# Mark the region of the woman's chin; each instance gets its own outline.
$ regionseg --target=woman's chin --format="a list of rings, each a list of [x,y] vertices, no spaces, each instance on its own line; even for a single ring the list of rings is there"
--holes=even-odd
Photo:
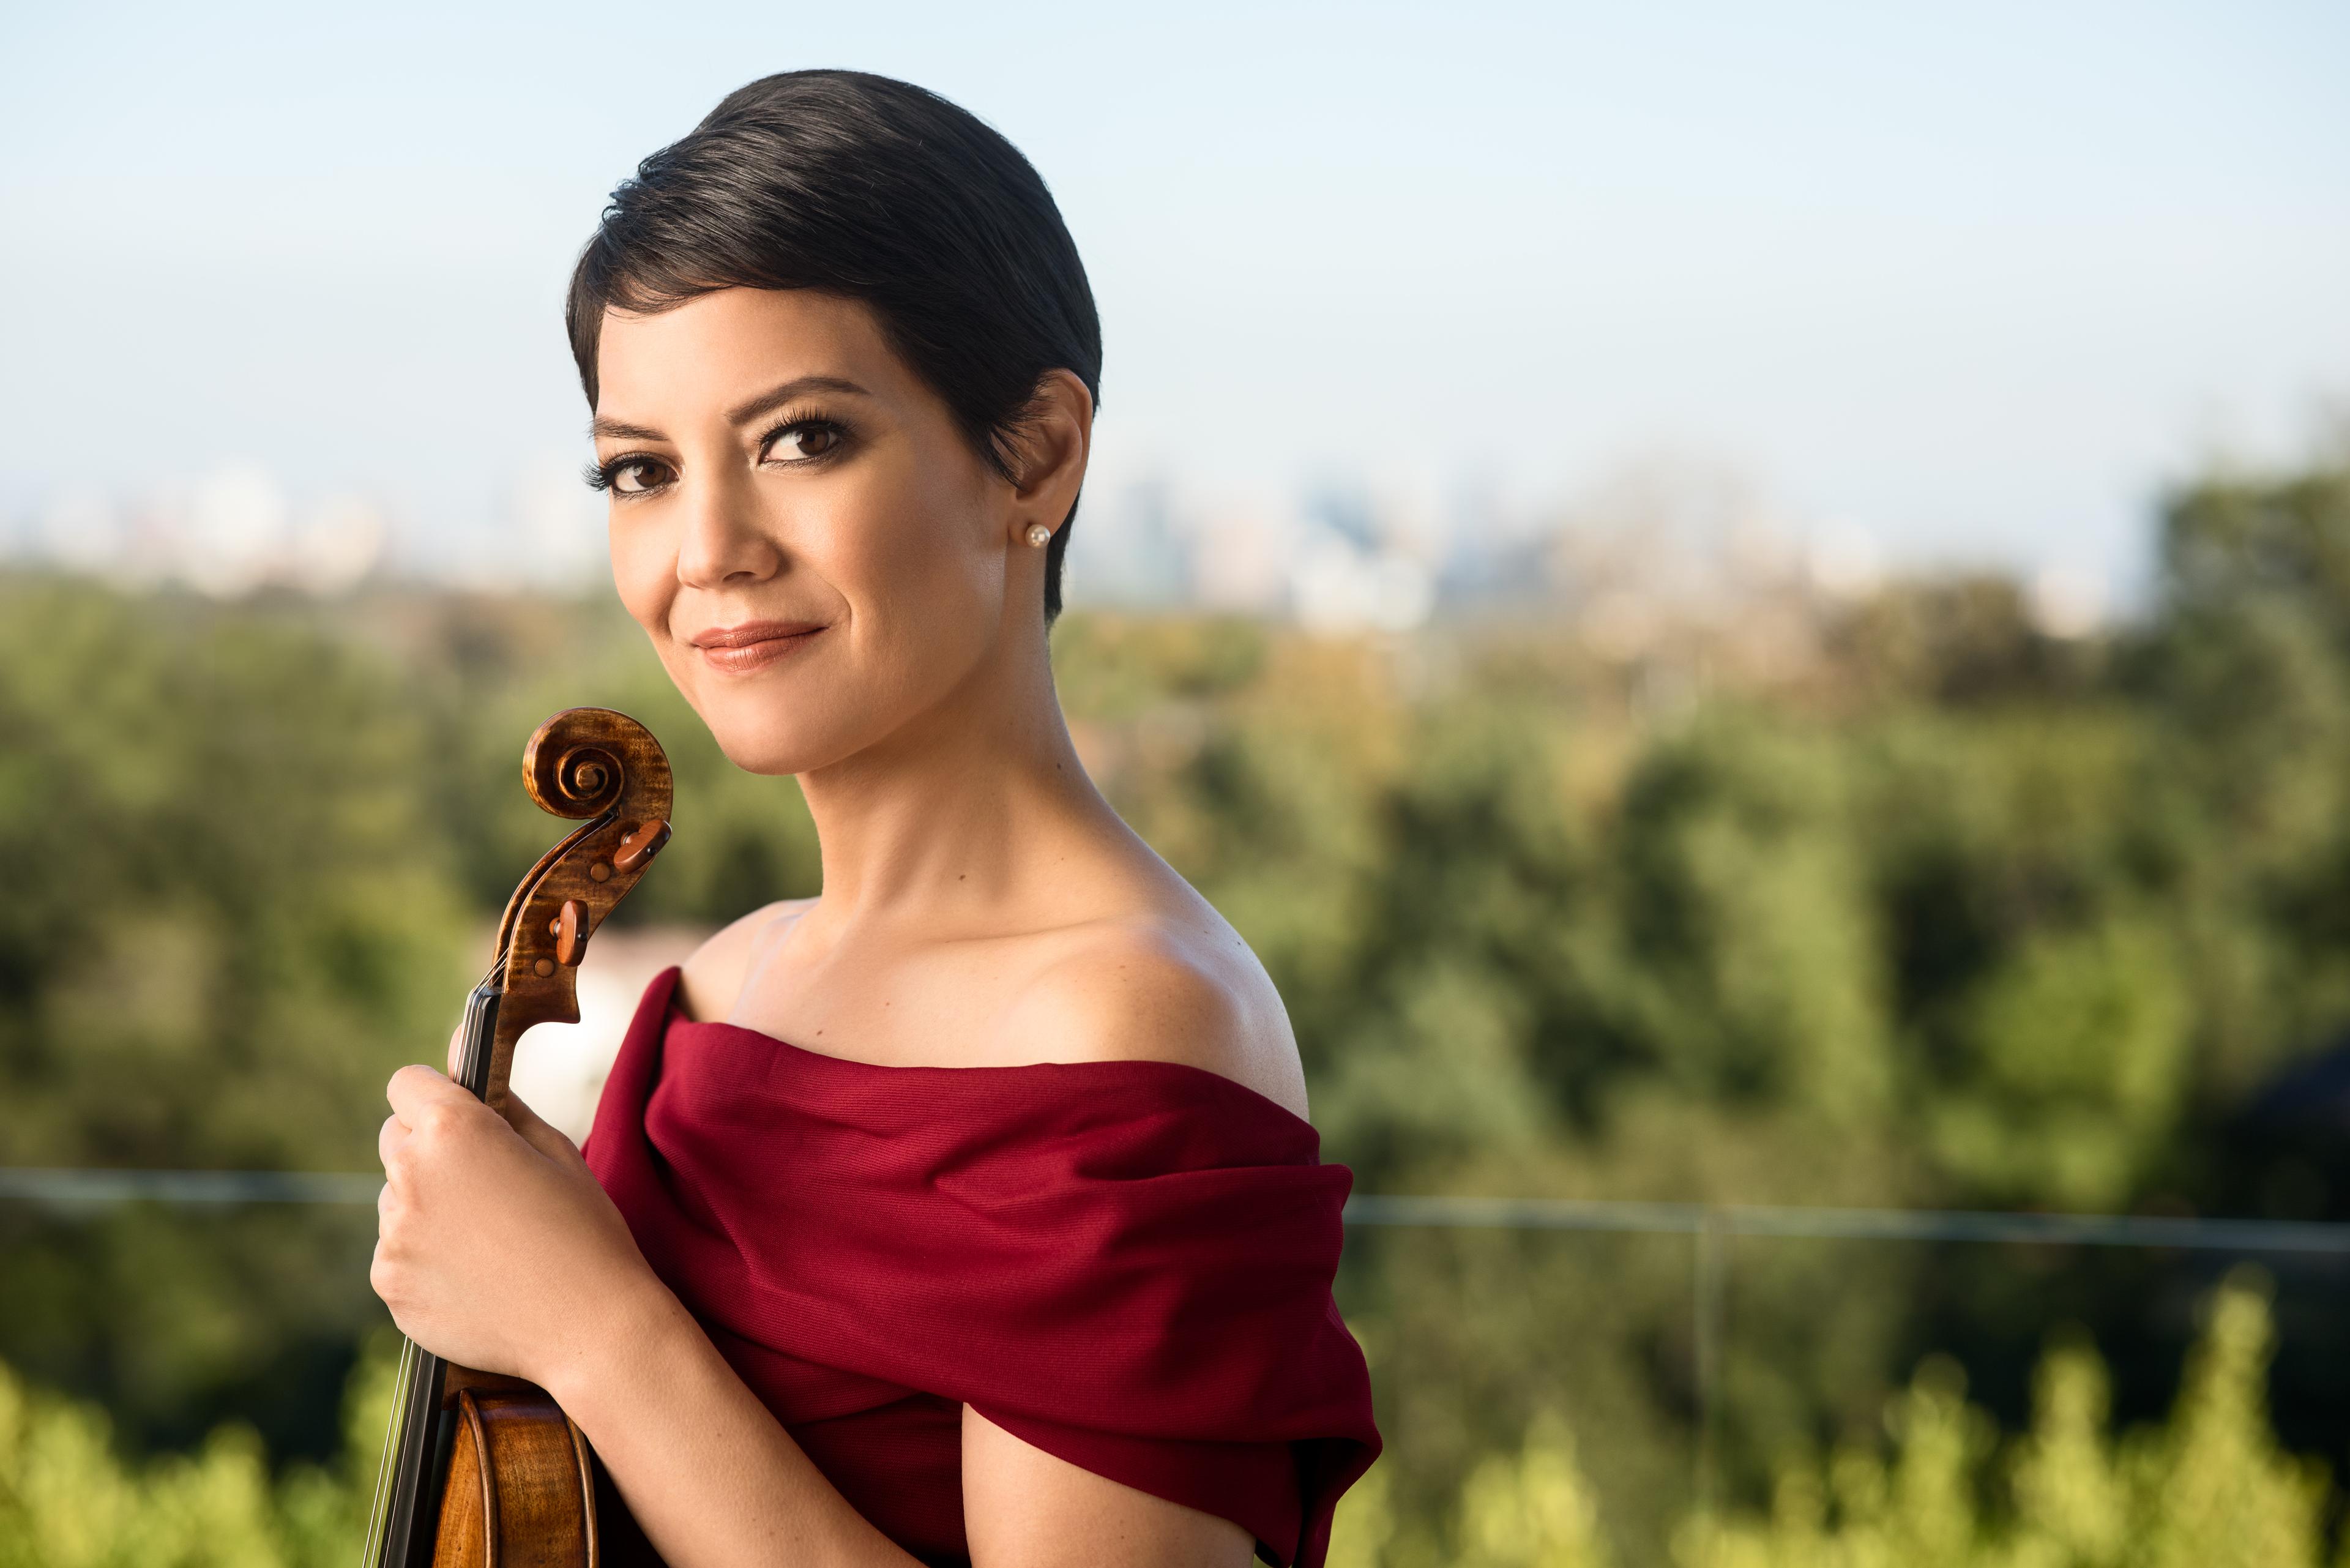
[[[723,755],[736,767],[752,774],[769,776],[795,774],[817,769],[839,754],[836,749],[809,745],[806,737],[757,727],[734,727],[712,726]]]
[[[754,681],[695,679],[705,672],[689,670],[680,688],[730,763],[746,772],[767,775],[795,774],[819,767],[855,748],[853,740],[837,732],[841,726],[827,721],[817,692],[804,683],[770,678]]]
[[[855,753],[876,738],[870,727],[816,701],[721,701],[699,707],[701,716],[729,762],[745,772],[772,777],[817,771]]]

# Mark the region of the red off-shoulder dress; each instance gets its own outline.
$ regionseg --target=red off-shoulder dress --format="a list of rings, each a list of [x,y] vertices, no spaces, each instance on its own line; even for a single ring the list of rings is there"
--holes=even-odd
[[[888,1067],[826,1056],[733,1024],[691,1023],[674,1012],[674,969],[648,988],[604,1091],[585,1155],[653,1268],[699,1319],[722,1354],[862,1517],[925,1563],[967,1563],[960,1481],[960,1408],[966,1404],[1022,1439],[1095,1473],[1241,1524],[1270,1563],[1320,1568],[1336,1499],[1378,1454],[1365,1365],[1330,1296],[1350,1172],[1321,1162],[1312,1126],[1241,1085],[1191,1066],[1142,1061],[971,1068]]]

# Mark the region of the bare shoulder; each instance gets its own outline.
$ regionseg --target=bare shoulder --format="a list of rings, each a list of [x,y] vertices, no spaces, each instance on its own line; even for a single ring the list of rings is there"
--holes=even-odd
[[[1049,961],[1021,988],[1005,1016],[1006,1035],[1029,1061],[1155,1060],[1194,1066],[1233,1080],[1304,1117],[1307,1113],[1305,1080],[1293,1033],[1277,992],[1253,953],[1219,916],[1201,920],[1154,914],[1094,920],[1062,934]]]
[[[774,902],[737,919],[710,937],[682,965],[677,1003],[689,1019],[704,1022],[725,1020],[739,996],[753,962],[815,899],[791,899]]]

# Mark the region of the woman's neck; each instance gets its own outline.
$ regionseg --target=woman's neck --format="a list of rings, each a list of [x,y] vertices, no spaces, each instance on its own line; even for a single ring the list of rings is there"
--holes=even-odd
[[[821,924],[837,928],[889,925],[910,917],[931,928],[958,925],[961,911],[991,927],[1033,889],[1037,867],[1105,831],[1125,837],[1124,828],[1083,770],[1054,693],[1048,656],[1040,636],[1031,648],[986,659],[941,701],[879,742],[838,763],[797,776],[818,833],[822,870]]]

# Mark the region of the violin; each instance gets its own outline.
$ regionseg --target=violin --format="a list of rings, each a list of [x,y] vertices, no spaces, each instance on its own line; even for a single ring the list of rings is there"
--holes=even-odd
[[[545,1391],[522,1380],[459,1367],[404,1339],[361,1568],[595,1568],[615,1557],[598,1534],[641,1541],[610,1490],[583,1435]],[[641,723],[613,711],[580,707],[554,714],[531,736],[522,758],[525,788],[542,810],[583,823],[554,845],[518,883],[498,925],[495,961],[468,999],[451,1076],[494,1108],[503,1108],[515,1042],[536,1023],[577,1021],[576,973],[591,935],[633,887],[671,836],[672,778],[664,752]]]

